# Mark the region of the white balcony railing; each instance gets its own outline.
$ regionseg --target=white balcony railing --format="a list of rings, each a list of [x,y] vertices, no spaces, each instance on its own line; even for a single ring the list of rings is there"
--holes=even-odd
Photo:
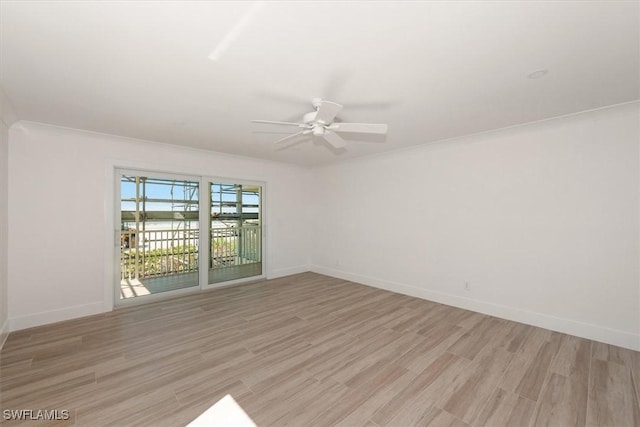
[[[238,228],[215,228],[211,229],[211,252],[209,268],[223,267],[228,266],[249,264],[261,261],[261,227],[257,226],[246,226]]]
[[[121,231],[120,239],[121,251],[121,280],[128,279],[140,279],[180,273],[198,272],[199,246],[199,229],[182,229],[178,230],[160,229],[137,231],[132,229]],[[210,253],[208,267],[213,269],[261,262],[261,226],[246,226],[233,228],[210,228]]]

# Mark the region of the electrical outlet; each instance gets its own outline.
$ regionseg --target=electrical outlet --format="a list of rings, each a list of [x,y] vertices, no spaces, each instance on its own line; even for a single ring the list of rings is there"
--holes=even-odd
[[[471,289],[470,283],[469,282],[465,282],[464,284],[464,288],[466,291],[470,291]]]

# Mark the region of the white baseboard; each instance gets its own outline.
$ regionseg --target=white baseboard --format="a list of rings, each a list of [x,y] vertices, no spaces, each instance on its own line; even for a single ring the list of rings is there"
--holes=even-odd
[[[274,270],[269,273],[266,279],[274,279],[282,277],[306,272],[311,271],[312,267],[309,265],[302,265],[304,266],[299,266],[281,269]]]
[[[9,331],[15,331],[43,325],[106,312],[111,310],[102,302],[87,304],[49,311],[36,313],[9,319],[7,327]],[[281,277],[310,271],[310,266],[306,265],[282,269],[274,270],[268,275],[267,279],[273,279]],[[220,286],[228,286],[233,283],[226,282]]]
[[[635,350],[640,352],[640,335],[565,318],[561,318],[550,315],[458,296],[395,282],[388,281],[320,266],[312,265],[309,271],[329,276],[351,281],[378,288],[481,313],[534,326]]]
[[[0,351],[3,347],[4,343],[5,343],[9,333],[10,332],[9,327],[10,323],[8,317],[4,322],[0,328]]]
[[[85,304],[66,308],[31,314],[10,319],[10,332],[62,321],[101,313],[105,312],[105,308],[103,302],[97,302],[95,303]]]

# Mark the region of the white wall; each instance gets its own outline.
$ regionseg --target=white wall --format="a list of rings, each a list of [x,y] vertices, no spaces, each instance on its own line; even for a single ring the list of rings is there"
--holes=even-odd
[[[560,331],[640,350],[639,239],[639,177],[640,103],[619,106],[420,147],[316,169],[314,173],[316,196],[312,258],[314,271]]]
[[[265,201],[267,242],[266,259],[266,273],[269,278],[308,270],[309,260],[308,194],[310,171],[301,168],[270,162],[61,128],[19,121],[10,129],[9,146],[9,223],[11,231],[9,238],[9,316],[13,330],[110,310],[110,284],[106,283],[111,233],[105,225],[112,221],[114,180],[113,165],[250,180],[264,181],[268,184]]]
[[[8,200],[8,130],[14,120],[13,110],[1,88],[0,91],[0,350],[5,341],[9,331],[8,312],[8,214],[7,210]]]

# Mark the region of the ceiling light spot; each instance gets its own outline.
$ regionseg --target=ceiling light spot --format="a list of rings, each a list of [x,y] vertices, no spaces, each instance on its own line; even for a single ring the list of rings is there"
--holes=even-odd
[[[545,76],[549,73],[549,70],[547,69],[542,69],[533,72],[527,75],[527,78],[530,79],[539,79]]]

